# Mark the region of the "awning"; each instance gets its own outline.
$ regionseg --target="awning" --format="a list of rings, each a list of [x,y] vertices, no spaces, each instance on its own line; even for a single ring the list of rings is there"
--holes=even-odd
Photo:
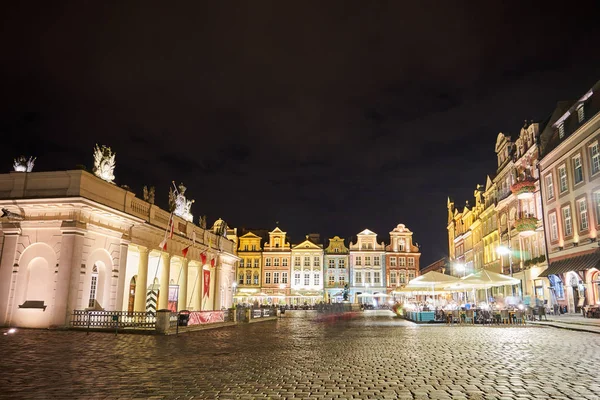
[[[571,271],[585,271],[594,268],[599,268],[600,264],[600,251],[595,251],[595,252],[583,255],[563,259],[550,263],[550,266],[539,275],[539,277],[548,277],[549,275],[565,273]]]

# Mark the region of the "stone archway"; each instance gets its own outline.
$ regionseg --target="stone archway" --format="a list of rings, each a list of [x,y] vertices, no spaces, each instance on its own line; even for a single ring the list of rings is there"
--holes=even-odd
[[[55,251],[48,244],[39,242],[33,244],[26,248],[19,258],[18,266],[19,266],[15,290],[12,322],[15,326],[37,328],[47,328],[55,311],[54,303],[56,286],[54,268],[57,264],[57,257]]]
[[[86,274],[84,278],[84,289],[82,301],[82,307],[111,310],[115,308],[114,300],[116,300],[116,296],[112,296],[111,290],[113,285],[111,285],[111,276],[113,268],[113,262],[109,253],[105,249],[101,248],[93,251],[89,256],[86,265]]]

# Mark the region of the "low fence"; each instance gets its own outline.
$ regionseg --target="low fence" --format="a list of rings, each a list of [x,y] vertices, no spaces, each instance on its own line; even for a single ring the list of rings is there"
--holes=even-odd
[[[251,319],[255,319],[269,317],[276,317],[277,315],[277,309],[273,308],[255,308],[250,311],[250,317]]]
[[[155,329],[156,319],[154,314],[143,312],[104,311],[73,310],[70,327],[79,328],[104,329],[132,328],[135,329]]]

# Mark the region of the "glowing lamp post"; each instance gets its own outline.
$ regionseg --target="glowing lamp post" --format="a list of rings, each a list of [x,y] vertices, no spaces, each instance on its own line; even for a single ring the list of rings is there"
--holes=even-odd
[[[510,276],[513,277],[512,255],[512,250],[508,247],[504,246],[500,246],[497,248],[497,252],[500,256],[504,255],[508,255],[509,261],[509,268]],[[515,289],[513,284],[512,286],[512,294],[514,297],[515,293]]]
[[[462,272],[463,279],[466,275],[466,265],[463,263],[455,263],[454,266],[455,270],[461,272]],[[466,304],[466,291],[463,291],[464,301]]]

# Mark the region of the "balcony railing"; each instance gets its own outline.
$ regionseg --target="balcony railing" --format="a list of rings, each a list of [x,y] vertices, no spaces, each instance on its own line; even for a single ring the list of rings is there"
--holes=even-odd
[[[74,310],[71,319],[71,327],[78,328],[107,329],[125,328],[142,329],[155,329],[156,318],[153,314],[145,312],[102,311]]]

